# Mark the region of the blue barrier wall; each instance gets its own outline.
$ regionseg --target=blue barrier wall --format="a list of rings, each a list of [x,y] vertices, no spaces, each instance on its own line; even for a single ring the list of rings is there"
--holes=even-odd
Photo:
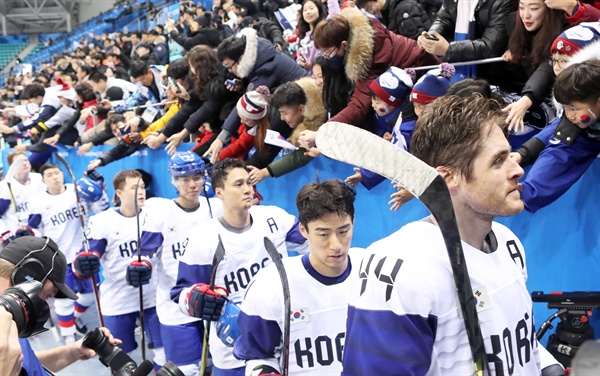
[[[596,160],[586,174],[559,200],[534,214],[524,212],[517,216],[498,219],[518,235],[525,246],[529,276],[528,286],[530,291],[566,291],[581,290],[600,291],[600,182],[600,160]],[[381,238],[390,234],[408,222],[422,218],[428,213],[424,206],[414,199],[396,212],[390,212],[387,203],[393,190],[390,183],[384,182],[370,192],[361,186],[357,187],[356,213],[353,246],[364,247]],[[353,173],[352,166],[320,157],[302,169],[278,179],[268,179],[259,184],[258,189],[265,199],[264,203],[279,206],[296,215],[295,197],[299,189],[305,184],[316,179],[344,178]],[[128,168],[141,168],[153,175],[154,181],[151,189],[157,196],[175,197],[175,192],[166,173],[168,158],[165,152],[144,149],[134,155],[99,169],[108,181],[120,170]],[[79,157],[73,152],[61,151],[78,177],[82,176],[88,163],[99,156],[109,146],[101,146],[84,156]],[[534,303],[534,313],[538,327],[553,311],[546,309],[544,304]],[[592,323],[600,337],[600,311],[596,311],[592,317]],[[183,144],[179,150],[189,149],[191,144]],[[108,183],[109,197],[113,194],[112,186]],[[2,155],[4,163],[9,150],[5,150]]]

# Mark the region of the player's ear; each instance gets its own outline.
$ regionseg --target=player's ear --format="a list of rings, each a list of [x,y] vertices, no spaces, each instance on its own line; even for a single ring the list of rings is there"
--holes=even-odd
[[[456,175],[457,171],[450,168],[442,166],[438,166],[437,168],[436,166],[436,170],[444,179],[449,189],[451,189],[457,186],[459,181]]]
[[[215,195],[222,200],[223,199],[222,192],[222,188],[220,187],[213,187],[214,189]]]
[[[299,223],[299,229],[301,234],[304,238],[308,239],[308,231],[302,223]]]

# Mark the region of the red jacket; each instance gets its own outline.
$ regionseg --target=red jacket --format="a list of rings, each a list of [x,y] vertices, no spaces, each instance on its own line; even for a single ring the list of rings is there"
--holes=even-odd
[[[94,115],[89,115],[86,121],[86,126],[84,132],[92,128],[99,123],[104,120],[105,120],[105,117],[99,116],[97,116],[97,122],[95,125],[94,119]],[[98,101],[95,99],[92,100],[87,102],[83,102],[83,107],[84,109],[98,105]]]
[[[222,160],[226,158],[235,158],[245,160],[247,157],[249,152],[255,145],[255,137],[248,133],[245,124],[241,124],[238,130],[239,138],[232,138],[231,144],[222,150],[219,154],[219,160]]]

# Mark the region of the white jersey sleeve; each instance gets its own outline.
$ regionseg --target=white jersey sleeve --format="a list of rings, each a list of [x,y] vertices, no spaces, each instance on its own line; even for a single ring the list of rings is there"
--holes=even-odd
[[[371,246],[359,269],[359,278],[352,290],[349,307],[343,375],[384,374],[393,368],[399,374],[448,375],[471,375],[474,371],[473,361],[455,290],[452,272],[443,239],[438,227],[428,221],[410,223],[397,232]],[[493,252],[485,253],[462,242],[486,350],[493,362],[490,366],[493,372],[501,367],[505,373],[516,375],[539,375],[541,371],[533,320],[531,299],[525,284],[525,258],[522,246],[515,235],[504,226],[494,223],[489,237]]]
[[[46,190],[46,186],[42,181],[41,175],[37,173],[29,173],[30,181],[25,185],[13,178],[10,182],[3,181],[0,185],[0,234],[9,231],[14,234],[18,229],[27,224],[29,215],[29,201],[38,193]],[[10,183],[10,191],[8,188],[8,183]]]

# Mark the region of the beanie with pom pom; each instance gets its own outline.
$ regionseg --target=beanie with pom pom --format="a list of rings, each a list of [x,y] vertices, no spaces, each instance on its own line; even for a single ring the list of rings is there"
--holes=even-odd
[[[256,90],[245,93],[237,102],[237,110],[240,117],[252,120],[258,120],[263,118],[266,114],[270,93],[268,87],[264,86],[259,86]]]
[[[414,77],[416,77],[414,70],[410,69],[404,70],[396,67],[392,67],[371,82],[369,88],[375,95],[387,104],[394,107],[397,107],[403,103],[409,94],[413,84]]]
[[[449,87],[451,79],[455,73],[455,69],[454,66],[448,63],[442,63],[440,67],[429,71],[416,82],[411,94],[411,100],[416,103],[424,104],[425,105],[430,103],[439,97],[443,96]]]

